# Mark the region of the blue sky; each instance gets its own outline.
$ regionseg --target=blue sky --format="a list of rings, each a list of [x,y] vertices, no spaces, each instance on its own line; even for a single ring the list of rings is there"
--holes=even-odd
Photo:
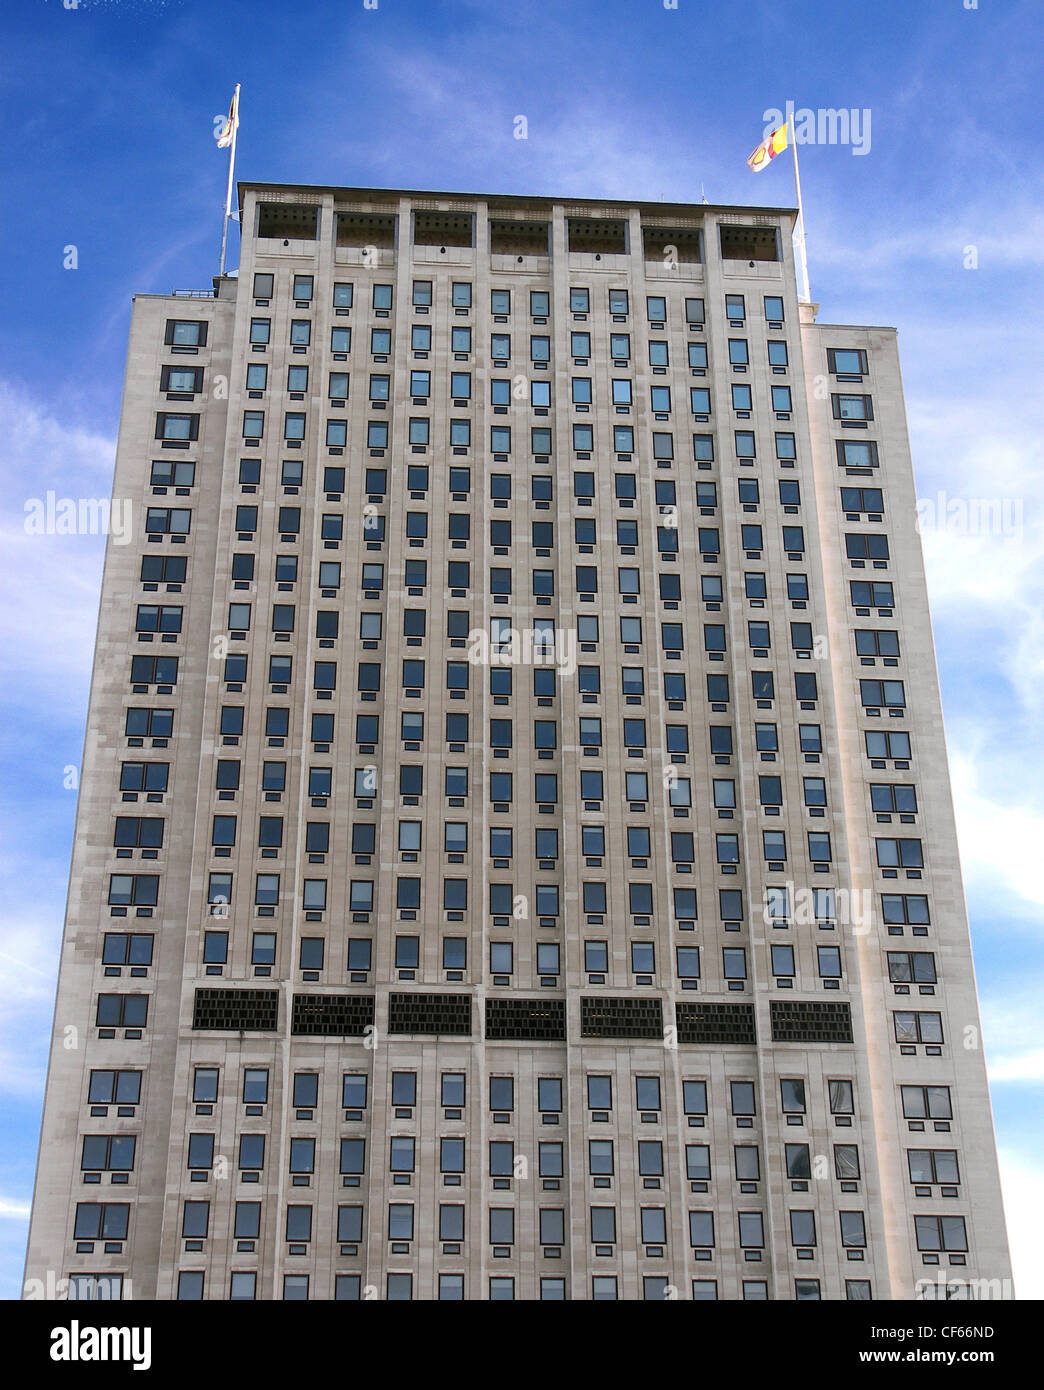
[[[1009,1223],[1021,1296],[1044,1297],[1044,1279],[1032,1256],[1044,1233],[1039,1201],[1044,1151],[1044,882],[1036,863],[1044,833],[1041,717],[1044,707],[1044,485],[1040,383],[1041,319],[1025,281],[1044,270],[1035,0],[879,0],[872,6],[801,0],[786,3],[638,0],[423,0],[315,0],[294,4],[262,0],[8,0],[2,21],[7,73],[0,97],[7,136],[0,157],[6,195],[0,280],[6,322],[0,372],[2,579],[1,647],[9,669],[3,735],[2,859],[8,886],[0,939],[0,1297],[18,1295],[77,793],[65,785],[80,760],[103,549],[100,536],[25,536],[24,507],[28,498],[108,496],[132,293],[208,286],[217,266],[226,163],[211,134],[237,80],[243,85],[238,175],[263,180],[678,200],[791,204],[794,191],[787,160],[755,176],[744,165],[770,107],[869,109],[870,150],[825,145],[800,150],[811,281],[821,321],[898,325],[919,496],[935,500],[1009,502],[1009,527],[926,525],[924,540]],[[527,117],[528,139],[514,139],[516,116]]]

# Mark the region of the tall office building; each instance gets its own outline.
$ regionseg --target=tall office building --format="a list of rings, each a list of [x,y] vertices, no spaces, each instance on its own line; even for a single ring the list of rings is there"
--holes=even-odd
[[[244,184],[241,267],[208,294],[136,297],[113,493],[132,507],[132,539],[107,553],[27,1276],[80,1297],[187,1299],[890,1299],[914,1297],[922,1280],[1006,1280],[1009,1269],[894,330],[821,324],[796,294],[789,210]]]

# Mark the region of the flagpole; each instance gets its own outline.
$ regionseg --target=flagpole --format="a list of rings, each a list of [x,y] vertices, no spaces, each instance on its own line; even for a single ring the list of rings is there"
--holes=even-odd
[[[231,214],[235,157],[239,118],[239,102],[240,84],[236,83],[233,100],[233,116],[226,197],[220,257],[219,276],[224,276],[225,272],[228,226]]]
[[[804,302],[811,302],[806,249],[805,224],[799,174],[796,133],[794,127],[792,113],[787,117],[790,128],[790,143],[792,148],[796,199],[800,229],[799,243],[801,272]]]

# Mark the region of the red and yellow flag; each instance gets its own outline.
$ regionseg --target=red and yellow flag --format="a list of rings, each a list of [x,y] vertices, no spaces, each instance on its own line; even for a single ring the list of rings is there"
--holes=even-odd
[[[238,85],[232,99],[228,116],[222,129],[217,138],[217,148],[228,148],[232,143],[233,135],[238,126]]]
[[[780,153],[786,149],[788,144],[788,133],[787,122],[783,125],[773,130],[756,148],[748,158],[747,162],[750,169],[755,172],[761,172]]]

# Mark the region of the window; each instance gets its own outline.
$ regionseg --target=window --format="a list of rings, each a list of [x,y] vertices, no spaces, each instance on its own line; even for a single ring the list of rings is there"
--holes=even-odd
[[[840,489],[841,506],[843,511],[847,513],[874,513],[879,514],[884,512],[883,490],[874,488],[849,488],[845,487]],[[854,515],[849,519],[857,519]]]
[[[764,1249],[764,1226],[763,1215],[759,1212],[739,1212],[737,1216],[739,1245],[745,1249]]]
[[[854,1113],[854,1102],[852,1081],[843,1079],[836,1079],[828,1081],[828,1090],[831,1114],[850,1115]]]
[[[949,1088],[944,1086],[901,1086],[903,1113],[906,1118],[946,1120],[952,1119],[953,1115]]]
[[[819,978],[839,980],[842,976],[841,958],[839,948],[831,946],[817,946],[817,961]]]
[[[876,442],[867,440],[838,439],[836,443],[837,461],[840,467],[865,469],[876,468],[878,464],[878,447]],[[847,399],[857,402],[865,400],[869,403],[869,398],[856,397]],[[836,404],[841,398],[836,396],[832,398]],[[840,409],[839,405],[834,409]],[[856,405],[853,409],[859,409]]]
[[[855,634],[856,651],[858,655],[868,657],[898,657],[900,653],[898,634],[895,630],[864,630],[856,629]]]
[[[885,759],[909,759],[911,755],[911,745],[909,734],[904,731],[867,731],[865,735],[865,743],[867,754],[870,758]]]
[[[117,1071],[109,1070],[92,1070],[90,1074],[88,1100],[90,1104],[109,1104],[136,1105],[140,1102],[141,1072],[136,1070]],[[216,1091],[217,1070],[213,1070],[214,1086]],[[197,1079],[201,1073],[200,1068],[196,1073]]]
[[[80,1166],[82,1171],[107,1171],[124,1172],[133,1170],[135,1157],[136,1137],[131,1135],[91,1135],[83,1137]]]
[[[413,1239],[414,1231],[414,1206],[409,1203],[390,1203],[388,1209],[388,1240],[409,1241]]]
[[[762,1177],[762,1161],[756,1144],[734,1144],[733,1149],[733,1157],[735,1165],[735,1177],[742,1183],[758,1183]]]
[[[844,421],[854,421],[863,422],[873,420],[872,400],[869,395],[842,394],[834,393],[831,397],[834,418]]]
[[[840,1179],[853,1180],[858,1180],[861,1175],[858,1146],[854,1144],[834,1144],[834,1160],[835,1176]]]
[[[937,1012],[894,1011],[893,1015],[895,1038],[899,1044],[940,1044],[944,1041],[941,1014]]]
[[[111,906],[155,907],[158,901],[159,875],[135,875],[113,874],[110,878],[108,901]]]
[[[190,487],[194,484],[195,474],[195,464],[186,460],[169,458],[151,461],[150,482],[152,486],[179,486]],[[246,464],[251,464],[259,468],[259,460],[242,460],[241,469]],[[241,482],[249,482],[250,478],[241,478]]]
[[[108,1274],[74,1273],[69,1276],[68,1300],[87,1301],[116,1301],[122,1299],[123,1276],[119,1274]]]
[[[906,704],[905,697],[904,682],[895,680],[860,680],[860,699],[864,707],[904,708]],[[897,754],[893,752],[888,756],[909,756],[909,754]],[[870,746],[868,741],[868,751]]]
[[[851,349],[827,348],[828,371],[832,374],[844,377],[865,375],[868,371],[868,359],[866,351],[861,349]]]
[[[851,601],[854,606],[872,607],[894,607],[894,595],[893,586],[890,582],[880,581],[850,581],[850,593]]]
[[[908,1165],[910,1181],[916,1184],[958,1184],[960,1179],[957,1150],[941,1149],[937,1150],[917,1149],[907,1151]]]
[[[967,1238],[964,1218],[959,1216],[914,1216],[918,1251],[966,1252],[968,1248]]]
[[[206,346],[208,325],[206,321],[198,321],[166,320],[164,342],[168,345],[190,347]]]
[[[588,940],[585,944],[585,970],[589,973],[604,972],[608,970],[608,943],[604,941]]]
[[[203,369],[194,367],[165,366],[161,368],[160,391],[191,394],[201,390],[203,381]]]
[[[616,1240],[616,1211],[614,1206],[591,1206],[590,1212],[591,1241],[596,1244],[613,1244]]]
[[[934,952],[887,952],[889,980],[894,983],[934,984],[937,980]]]
[[[77,1240],[95,1240],[122,1241],[127,1239],[130,1205],[125,1203],[78,1203],[76,1208],[73,1238]],[[186,1207],[201,1207],[209,1212],[209,1202],[185,1203]],[[204,1215],[201,1234],[206,1235],[206,1219]],[[185,1234],[195,1234],[192,1230]]]
[[[884,868],[894,868],[898,867],[919,869],[923,867],[922,843],[919,839],[909,838],[880,838],[875,841],[878,866]]]
[[[489,1239],[491,1244],[498,1245],[510,1245],[514,1243],[515,1235],[515,1214],[512,1208],[489,1208]]]

